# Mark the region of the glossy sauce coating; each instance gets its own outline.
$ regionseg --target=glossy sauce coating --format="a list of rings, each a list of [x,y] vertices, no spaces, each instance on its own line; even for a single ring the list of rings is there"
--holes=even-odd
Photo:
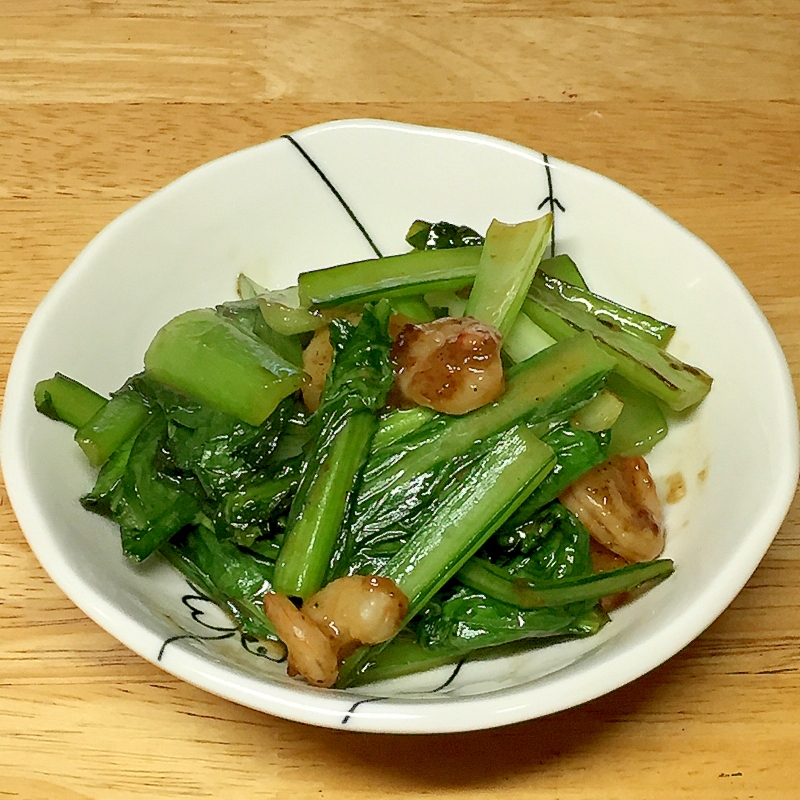
[[[614,553],[631,562],[652,560],[660,555],[664,546],[663,511],[646,460],[641,457],[615,457],[591,470],[568,487],[560,496],[560,501],[579,518],[594,539]]]
[[[470,317],[461,318],[445,317],[429,323],[407,325],[400,331],[392,349],[392,356],[395,366],[395,385],[401,397],[409,403],[424,406],[448,414],[461,415],[494,401],[501,395],[505,387],[501,353],[502,340],[499,331]]]
[[[341,661],[362,645],[378,644],[392,638],[400,629],[408,608],[408,599],[391,579],[383,577],[355,575],[340,578],[328,584],[306,600],[300,609],[284,594],[269,593],[264,598],[264,609],[288,651],[288,675],[301,675],[309,684],[321,687],[331,687],[337,679]]]

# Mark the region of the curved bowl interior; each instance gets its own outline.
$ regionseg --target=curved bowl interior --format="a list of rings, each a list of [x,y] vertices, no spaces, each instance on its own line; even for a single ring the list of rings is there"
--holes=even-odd
[[[602,176],[509,143],[479,135],[367,120],[323,124],[292,136],[317,164],[384,255],[405,251],[404,233],[413,219],[449,219],[484,231],[493,217],[509,222],[532,218],[554,207],[557,251],[572,254],[594,290],[678,325],[671,351],[715,376],[713,390],[699,411],[677,424],[649,461],[658,484],[679,472],[687,485],[686,498],[667,509],[668,550],[677,567],[674,577],[613,615],[613,623],[593,639],[466,665],[453,677],[451,668],[348,692],[310,689],[286,678],[283,666],[237,635],[216,610],[161,561],[134,567],[122,557],[115,527],[79,507],[78,498],[94,480],[67,428],[37,414],[31,398],[35,382],[59,370],[105,393],[142,368],[142,355],[157,329],[178,312],[233,298],[239,271],[273,288],[293,284],[298,271],[373,256],[374,250],[339,200],[290,140],[283,138],[233,154],[195,170],[129,210],[98,235],[67,270],[33,316],[14,358],[4,402],[1,452],[8,491],[25,535],[46,570],[79,607],[128,647],[171,672],[216,694],[261,710],[309,723],[374,731],[421,732],[466,730],[495,726],[559,711],[610,691],[656,667],[703,631],[734,597],[756,567],[780,525],[797,484],[797,409],[787,365],[769,326],[734,274],[705,244],[641,198]]]

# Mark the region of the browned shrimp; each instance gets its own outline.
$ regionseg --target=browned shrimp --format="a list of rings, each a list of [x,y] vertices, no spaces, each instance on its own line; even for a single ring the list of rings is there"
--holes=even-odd
[[[284,594],[269,593],[263,598],[264,612],[273,624],[279,637],[288,649],[288,674],[292,676],[300,674],[309,684],[321,687],[331,687],[338,677],[339,662],[336,651],[330,639],[311,618],[293,604],[291,600]]]
[[[395,364],[395,386],[406,400],[449,414],[462,415],[497,399],[505,389],[501,352],[501,336],[497,330],[470,317],[459,318],[445,317],[429,323],[405,325],[396,339],[392,351],[392,357]]]
[[[664,541],[662,508],[646,461],[641,457],[626,458],[615,457],[591,470],[565,490],[559,498],[566,507],[578,516],[593,538],[605,547],[629,561],[646,561],[656,558],[663,551]]]
[[[309,411],[314,412],[319,406],[327,374],[331,366],[333,357],[333,351],[330,339],[329,326],[317,329],[309,343],[303,351],[302,358],[302,365],[306,375],[301,389],[304,402]]]
[[[304,403],[309,411],[314,412],[319,407],[326,378],[333,361],[333,350],[330,339],[330,329],[328,325],[316,330],[311,340],[303,351],[302,358],[302,365],[306,375],[301,389]],[[396,332],[408,322],[408,318],[402,315],[393,315],[389,321],[389,332],[391,337],[395,338]],[[340,316],[355,325],[359,322],[361,315],[354,313],[347,313]]]
[[[303,610],[331,639],[338,651],[341,660],[363,644],[375,644],[388,640],[397,633],[408,609],[408,599],[392,580],[382,577],[354,575],[337,579],[321,589],[304,603]]]
[[[388,578],[369,576],[349,576],[335,580],[307,599],[301,608],[297,608],[286,595],[270,593],[264,597],[264,609],[288,651],[288,672],[290,676],[301,675],[311,685],[330,688],[336,681],[341,661],[363,644],[375,644],[391,639],[399,630],[408,608],[408,601],[404,593]]]

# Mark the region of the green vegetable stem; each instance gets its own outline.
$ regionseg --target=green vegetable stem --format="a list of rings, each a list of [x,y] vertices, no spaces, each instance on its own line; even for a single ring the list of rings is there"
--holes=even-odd
[[[548,214],[538,219],[513,225],[507,225],[494,220],[489,227],[472,289],[466,307],[465,314],[495,327],[505,337],[513,326],[548,243],[552,224],[552,215]]]
[[[486,455],[475,464],[450,490],[437,506],[434,512],[382,570],[381,574],[392,579],[408,598],[409,604],[406,621],[412,619],[430,599],[486,541],[553,467],[555,460],[552,450],[537,438],[524,426],[517,426],[500,435]],[[339,683],[346,686],[368,657],[363,648],[344,664]]]
[[[386,298],[420,295],[433,290],[460,289],[473,284],[482,248],[469,246],[449,249],[416,251],[400,255],[362,261],[301,273],[298,279],[300,299],[304,305],[332,306],[359,301],[363,302]]]
[[[56,373],[53,377],[37,382],[34,391],[34,399],[37,411],[55,420],[64,422],[75,428],[81,427],[107,403],[107,399],[80,383],[60,373]]]
[[[86,422],[77,429],[75,439],[92,466],[98,467],[105,463],[114,451],[126,441],[136,434],[146,421],[149,411],[147,406],[139,394],[123,388],[106,403]]]
[[[505,393],[495,402],[462,417],[437,416],[411,434],[376,452],[369,461],[357,499],[351,534],[354,544],[413,514],[429,494],[431,484],[441,465],[465,456],[483,446],[489,438],[523,420],[531,424],[563,418],[592,398],[602,386],[614,362],[600,350],[587,333],[559,343],[521,364],[508,376]]]
[[[627,565],[611,571],[557,581],[541,582],[527,581],[505,569],[483,559],[473,559],[459,571],[458,578],[461,583],[509,605],[524,609],[531,609],[549,606],[565,606],[575,603],[590,601],[594,603],[604,597],[633,590],[645,584],[653,585],[667,578],[675,570],[672,560],[664,559]]]
[[[341,319],[331,322],[331,341],[334,348],[334,361],[327,380],[321,404],[311,423],[320,426],[289,513],[285,539],[276,564],[274,580],[276,591],[306,599],[323,585],[339,542],[341,551],[341,532],[347,520],[359,477],[369,454],[373,437],[378,427],[376,412],[383,406],[394,377],[389,355],[391,341],[386,330],[391,309],[387,300],[373,307],[367,306],[357,327]]]
[[[261,340],[248,334],[230,320],[210,309],[199,309],[182,314],[167,323],[156,335],[145,355],[145,371],[160,382],[253,425],[259,425],[272,413],[281,401],[300,387],[303,375],[299,368],[279,356]]]
[[[525,307],[526,312],[543,328],[557,340],[572,335],[576,329],[591,332],[607,353],[615,358],[617,372],[641,390],[648,392],[678,412],[698,404],[710,390],[712,379],[699,368],[684,363],[663,349],[671,334],[671,325],[658,332],[657,320],[651,325],[646,321],[653,319],[637,313],[637,326],[628,325],[632,318],[619,311],[614,318],[598,307],[597,296],[541,273],[531,284],[531,298],[537,302]]]

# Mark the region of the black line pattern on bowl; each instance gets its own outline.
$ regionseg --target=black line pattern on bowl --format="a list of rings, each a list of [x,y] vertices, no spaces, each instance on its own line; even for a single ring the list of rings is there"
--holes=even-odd
[[[347,724],[360,706],[365,704],[389,699],[388,697],[378,697],[366,698],[359,700],[352,704],[343,718],[342,717],[341,724],[343,725]]]
[[[186,581],[193,593],[182,595],[181,604],[190,611],[191,619],[200,626],[216,633],[212,634],[196,634],[187,632],[167,638],[163,643],[157,656],[157,662],[161,661],[168,645],[181,640],[190,639],[197,641],[219,641],[239,636],[241,646],[250,654],[276,663],[280,663],[286,660],[285,651],[282,657],[275,657],[261,642],[257,637],[239,630],[236,626],[232,625],[221,626],[213,624],[204,618],[207,612],[201,607],[197,607],[198,603],[207,603],[212,605],[214,609],[219,610],[219,606],[210,598],[202,593],[198,588]]]
[[[305,150],[291,135],[286,134],[281,137],[289,141],[315,171],[342,206],[364,237],[375,253],[379,258],[383,255],[363,225],[340,193],[317,164]]]
[[[459,660],[455,666],[453,671],[449,677],[444,682],[434,689],[430,690],[431,693],[436,693],[441,691],[448,687],[455,679],[468,659],[465,657]]]
[[[565,212],[565,208],[559,200],[555,196],[553,190],[552,174],[548,154],[542,153],[543,160],[546,174],[548,189],[548,194],[538,205],[537,210],[541,210],[547,204],[553,219],[551,231],[550,256],[554,257],[556,253],[556,219],[555,208],[557,207],[561,212]]]

